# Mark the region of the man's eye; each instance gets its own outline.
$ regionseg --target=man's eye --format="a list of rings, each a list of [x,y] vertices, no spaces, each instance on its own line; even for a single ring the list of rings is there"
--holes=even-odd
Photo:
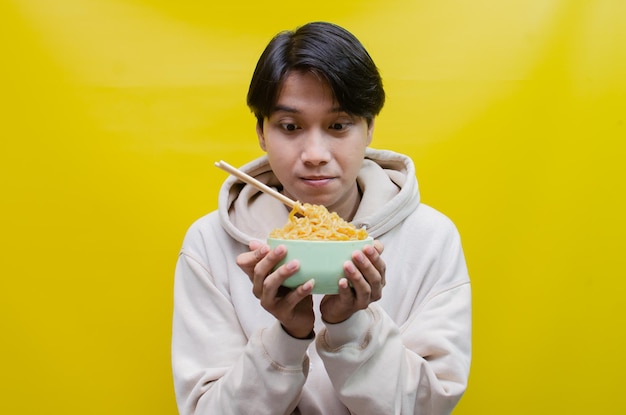
[[[294,131],[298,128],[297,125],[289,123],[283,123],[285,124],[281,124],[281,126],[284,130],[289,131]]]
[[[331,123],[330,129],[337,130],[342,130],[346,128],[347,127],[347,123],[333,123],[332,125]]]

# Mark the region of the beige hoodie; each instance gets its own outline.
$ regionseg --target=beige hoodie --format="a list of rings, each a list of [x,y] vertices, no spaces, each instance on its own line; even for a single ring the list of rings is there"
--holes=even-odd
[[[252,293],[251,281],[235,264],[236,255],[248,250],[247,245],[251,239],[265,239],[270,230],[286,224],[288,211],[281,203],[230,176],[223,185],[219,197],[219,209],[193,223],[186,235],[176,268],[172,350],[173,372],[178,407],[181,414],[360,414],[449,414],[465,390],[469,374],[471,350],[471,294],[468,274],[458,233],[452,222],[440,213],[420,202],[413,163],[408,157],[389,151],[368,149],[358,180],[364,197],[352,223],[359,227],[365,224],[370,234],[385,244],[386,282],[382,299],[340,324],[325,325],[317,314],[315,341],[296,339],[287,335],[273,317],[263,309]],[[241,168],[270,186],[279,186],[265,156]],[[321,296],[314,297],[316,314]]]

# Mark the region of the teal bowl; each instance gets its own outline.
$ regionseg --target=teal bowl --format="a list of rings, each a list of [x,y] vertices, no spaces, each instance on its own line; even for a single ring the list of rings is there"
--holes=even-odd
[[[353,251],[361,250],[366,244],[373,245],[373,239],[369,237],[363,240],[341,241],[288,240],[268,238],[267,242],[272,249],[280,245],[285,245],[287,249],[286,257],[275,268],[296,258],[300,263],[300,268],[297,273],[286,280],[283,285],[290,288],[294,288],[312,279],[316,280],[312,293],[319,294],[338,294],[338,281],[345,276],[343,268],[345,261],[351,260]]]

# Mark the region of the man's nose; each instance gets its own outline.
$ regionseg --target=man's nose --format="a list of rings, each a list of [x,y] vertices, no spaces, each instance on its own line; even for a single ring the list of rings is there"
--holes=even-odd
[[[301,157],[302,161],[309,164],[317,165],[326,163],[331,159],[330,143],[329,138],[325,132],[319,129],[315,129],[308,132],[304,141],[304,145],[302,150]]]

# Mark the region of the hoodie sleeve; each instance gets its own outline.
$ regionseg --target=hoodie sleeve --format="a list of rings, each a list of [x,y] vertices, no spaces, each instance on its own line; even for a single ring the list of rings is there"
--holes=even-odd
[[[181,415],[270,413],[277,414],[290,414],[296,407],[307,375],[309,364],[306,350],[311,341],[292,338],[283,331],[278,322],[254,333],[249,340],[240,325],[234,308],[226,293],[217,286],[207,266],[187,243],[179,257],[176,268],[174,292],[174,310],[172,340],[172,364],[177,403]]]
[[[465,262],[458,238],[454,237],[446,243],[446,249],[438,255],[437,263],[428,268],[431,275],[424,277],[435,281],[422,301],[417,301],[407,321],[399,327],[377,303],[373,303],[365,310],[359,311],[343,323],[328,325],[317,337],[317,348],[332,381],[334,387],[343,403],[355,414],[383,413],[388,414],[450,414],[465,390],[469,373],[471,350],[471,293]]]

